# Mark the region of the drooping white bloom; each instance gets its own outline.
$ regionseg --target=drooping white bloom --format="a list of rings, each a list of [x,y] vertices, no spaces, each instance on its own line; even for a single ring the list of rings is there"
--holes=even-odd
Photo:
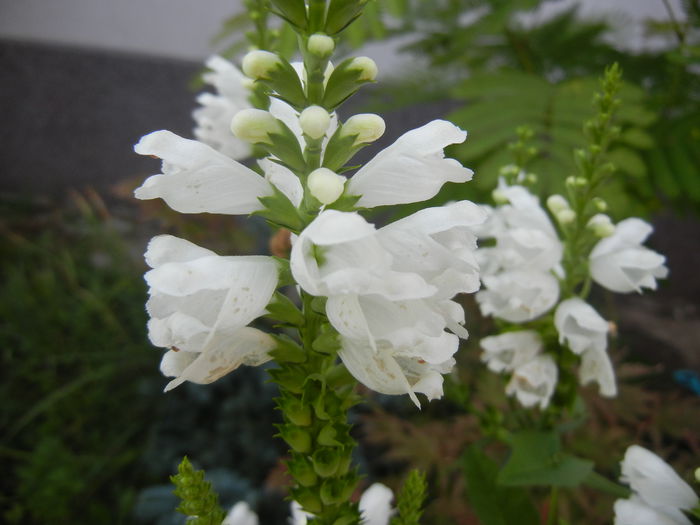
[[[657,289],[656,279],[665,278],[668,274],[668,269],[665,265],[665,257],[650,249],[643,247],[642,244],[651,233],[652,229],[651,225],[638,218],[630,218],[617,223],[614,234],[599,241],[590,254],[590,269],[592,278],[600,285],[610,290],[621,293],[628,293],[634,291],[641,292],[643,288]]]
[[[393,491],[381,483],[374,483],[363,492],[359,502],[359,508],[361,515],[363,525],[388,525],[391,518],[396,511],[390,506],[393,499]],[[291,507],[292,515],[290,521],[290,525],[306,525],[309,517],[313,517],[304,512],[298,503],[293,501]]]
[[[687,483],[664,461],[654,453],[640,446],[633,445],[628,448],[621,464],[622,470],[621,481],[630,485],[634,495],[628,500],[618,500],[615,505],[616,525],[624,525],[631,523],[643,525],[647,523],[679,525],[691,525],[691,521],[681,511],[693,509],[699,502],[698,497]],[[655,516],[659,521],[648,521]],[[638,521],[630,521],[633,517]]]
[[[352,195],[360,195],[357,206],[370,207],[423,201],[435,196],[445,182],[465,182],[471,179],[473,172],[455,160],[444,157],[444,148],[451,144],[462,143],[466,138],[466,132],[444,120],[435,120],[419,128],[407,132],[378,154],[355,173],[348,183],[347,192]]]
[[[182,213],[199,213],[246,214],[262,209],[262,205],[257,198],[274,193],[271,184],[257,173],[223,154],[200,142],[182,138],[169,131],[161,130],[144,136],[133,149],[139,154],[159,157],[163,160],[162,169],[163,173],[151,176],[135,192],[135,196],[140,199],[162,198],[171,208]]]
[[[194,130],[194,134],[197,139],[234,160],[239,160],[250,156],[251,152],[250,144],[235,137],[232,133],[230,127],[231,120],[237,112],[251,106],[248,100],[250,93],[249,89],[245,86],[246,77],[230,61],[218,56],[213,56],[207,60],[206,65],[211,71],[206,72],[203,76],[204,81],[215,88],[217,94],[203,93],[197,97],[197,102],[202,106],[194,110],[193,115],[197,125]]]
[[[556,364],[551,356],[545,354],[538,356],[515,369],[506,388],[506,393],[510,396],[514,395],[523,406],[530,407],[538,405],[541,410],[547,407],[556,386],[558,378],[558,370]]]
[[[482,281],[486,288],[476,293],[476,299],[483,315],[491,315],[515,323],[520,323],[534,319],[545,313],[555,305],[559,296],[559,289],[558,280],[548,273],[532,270],[514,270],[483,276]]]
[[[246,502],[241,501],[237,503],[230,509],[221,525],[258,525],[259,521],[257,516]]]
[[[554,323],[559,335],[560,344],[566,343],[573,352],[581,356],[581,365],[579,371],[579,378],[583,385],[593,382],[598,383],[602,395],[613,398],[617,393],[616,383],[613,368],[607,353],[607,341],[608,323],[588,304],[579,298],[571,298],[560,303],[555,312]]]
[[[484,220],[484,212],[474,204],[464,201],[440,208],[426,209],[377,231],[358,214],[329,210],[323,211],[299,236],[292,247],[290,266],[295,279],[307,293],[328,297],[326,311],[330,322],[341,335],[342,348],[339,354],[349,371],[366,386],[383,393],[392,394],[408,393],[417,405],[416,391],[424,393],[431,399],[442,395],[442,376],[455,364],[452,356],[458,347],[458,335],[466,338],[463,310],[450,299],[458,291],[475,291],[478,287],[478,268],[474,259],[475,237],[467,232],[470,225]]]
[[[213,382],[241,365],[259,365],[271,359],[268,353],[275,345],[274,340],[262,331],[246,326],[252,321],[263,314],[277,285],[279,271],[273,258],[260,256],[223,257],[180,238],[161,234],[150,241],[146,254],[146,261],[152,269],[144,275],[150,289],[147,309],[151,317],[148,323],[149,337],[153,345],[170,349],[163,357],[160,370],[167,376],[176,378],[165,387],[167,391],[187,381],[204,384]]]
[[[543,350],[543,343],[538,333],[531,330],[508,332],[495,336],[484,337],[480,342],[481,347],[484,351],[481,358],[492,372],[510,372],[535,358]]]

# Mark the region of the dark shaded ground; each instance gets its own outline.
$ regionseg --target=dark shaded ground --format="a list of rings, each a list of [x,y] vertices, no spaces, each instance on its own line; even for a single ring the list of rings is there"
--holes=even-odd
[[[169,129],[186,137],[191,136],[192,122],[189,110],[194,107],[194,94],[188,86],[201,65],[165,59],[49,47],[0,40],[0,114],[4,120],[0,132],[0,193],[62,195],[68,188],[90,186],[103,190],[126,177],[145,176],[158,169],[154,161],[134,154],[131,148],[141,135],[157,129]],[[662,360],[672,369],[683,366],[700,369],[700,225],[696,217],[679,217],[669,210],[654,219],[656,229],[650,245],[668,257],[671,275],[656,293],[621,297],[616,301],[621,334],[629,334],[622,343],[632,348],[633,354],[651,362]],[[387,132],[376,148],[386,146],[404,131],[444,114],[453,104],[444,102],[386,114]],[[368,149],[357,160],[361,162],[373,153]]]

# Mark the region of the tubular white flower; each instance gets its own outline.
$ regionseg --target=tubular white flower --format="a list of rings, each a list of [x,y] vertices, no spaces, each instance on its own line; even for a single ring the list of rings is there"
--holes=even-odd
[[[645,503],[653,508],[678,517],[682,517],[680,510],[691,510],[698,504],[699,500],[692,488],[664,461],[654,453],[640,446],[632,445],[627,450],[621,465],[622,472],[621,481],[629,485],[635,494]],[[690,521],[679,521],[679,523],[690,523]]]
[[[259,521],[257,516],[246,502],[241,501],[237,503],[230,509],[221,525],[258,525]]]
[[[186,381],[204,384],[213,382],[241,365],[259,365],[271,359],[268,353],[275,345],[274,340],[264,332],[247,326],[252,321],[263,314],[277,285],[278,271],[274,259],[262,256],[222,257],[182,239],[167,235],[152,238],[145,255],[146,261],[153,269],[146,273],[145,278],[149,286],[147,309],[151,318],[148,323],[149,337],[153,345],[171,349],[163,357],[160,368],[166,376],[176,377],[166,387],[166,392]]]
[[[258,50],[253,50],[245,55],[242,62],[242,70],[244,74],[253,79],[269,79],[271,71],[280,65],[281,61],[280,57],[274,53],[268,51]]]
[[[588,221],[587,226],[589,228],[598,236],[602,238],[608,237],[615,233],[615,226],[613,225],[609,216],[605,214],[600,213],[595,215]]]
[[[381,483],[374,483],[364,491],[359,502],[359,509],[362,516],[362,525],[389,525],[390,519],[395,512],[390,505],[393,498],[393,494],[391,490]],[[308,518],[313,517],[305,513],[297,502],[293,501],[291,505],[291,516],[290,525],[307,525]]]
[[[373,114],[357,114],[349,118],[343,125],[341,129],[341,136],[345,137],[355,135],[357,136],[353,145],[365,144],[377,140],[384,134],[386,127],[384,120],[379,115]]]
[[[599,241],[593,249],[590,255],[590,269],[592,278],[600,285],[610,290],[621,293],[628,293],[634,291],[641,293],[642,288],[657,289],[656,279],[665,278],[668,274],[668,269],[665,265],[665,257],[641,245],[652,232],[652,226],[638,218],[629,218],[618,223],[612,235]]]
[[[579,371],[579,379],[581,384],[585,385],[591,382],[595,382],[599,384],[600,395],[607,397],[615,397],[617,393],[616,381],[613,367],[607,352],[596,349],[591,349],[584,352],[581,357],[581,363]]]
[[[163,173],[151,176],[135,192],[135,196],[140,199],[162,198],[172,209],[182,213],[197,213],[248,214],[263,208],[257,197],[271,195],[273,191],[269,183],[254,171],[218,152],[203,143],[182,138],[168,131],[163,130],[154,132],[143,137],[133,149],[139,154],[159,157],[163,160],[162,169]]]
[[[299,117],[299,123],[303,133],[314,139],[318,139],[324,136],[329,127],[331,119],[330,114],[323,108],[315,105],[306,108],[301,113]]]
[[[447,121],[435,120],[421,127],[408,132],[400,137],[391,145],[379,153],[356,173],[348,182],[347,190],[349,194],[361,196],[356,205],[363,207],[368,207],[424,201],[436,195],[445,182],[465,182],[471,179],[473,172],[462,165],[454,159],[444,158],[443,149],[450,144],[463,143],[467,133]]]
[[[566,342],[571,350],[579,355],[591,349],[601,351],[605,351],[607,347],[607,341],[608,323],[588,304],[579,298],[572,298],[561,302],[555,312],[554,320],[559,336],[559,341],[562,345]]]
[[[378,68],[374,60],[365,56],[353,58],[348,67],[349,70],[357,70],[361,72],[359,79],[361,81],[373,81],[376,79],[378,72]]]
[[[669,514],[660,509],[656,509],[648,505],[642,500],[633,496],[628,499],[619,499],[615,502],[614,507],[615,520],[613,525],[692,525],[691,521],[677,510]]]
[[[214,56],[207,59],[206,66],[211,70],[203,75],[204,81],[216,88],[216,94],[208,93],[203,93],[198,96],[197,100],[201,107],[194,110],[193,115],[197,125],[194,130],[194,134],[197,139],[233,159],[238,160],[248,157],[251,152],[250,144],[233,136],[230,129],[230,123],[234,115],[242,109],[249,108],[250,104],[248,100],[249,90],[244,86],[243,81],[248,79],[230,62],[219,56]]]
[[[307,185],[310,193],[320,202],[325,205],[333,203],[342,195],[346,181],[345,177],[341,176],[326,168],[318,168],[309,174],[307,181]]]
[[[540,354],[543,348],[542,340],[537,332],[530,330],[509,332],[494,336],[485,337],[479,342],[483,351],[481,359],[491,371],[498,373],[503,372],[510,372],[530,361]]]
[[[558,380],[558,369],[553,359],[548,355],[540,355],[515,369],[506,389],[506,393],[510,396],[515,395],[519,402],[526,407],[531,407],[538,405],[540,409],[545,409],[548,405]]]
[[[262,143],[270,144],[273,142],[269,135],[281,132],[281,127],[278,121],[270,112],[258,109],[250,108],[239,111],[235,114],[230,124],[232,133],[237,137],[253,144]]]
[[[520,323],[534,319],[547,312],[556,304],[559,294],[559,285],[557,280],[548,273],[524,270],[522,271],[514,270],[491,275],[482,276],[482,281],[486,288],[475,295],[483,315],[491,315],[515,323]]]

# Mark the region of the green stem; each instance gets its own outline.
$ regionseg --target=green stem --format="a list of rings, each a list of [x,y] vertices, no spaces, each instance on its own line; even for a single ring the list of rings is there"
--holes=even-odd
[[[559,521],[558,516],[558,487],[552,486],[550,491],[549,506],[547,525],[557,525]]]

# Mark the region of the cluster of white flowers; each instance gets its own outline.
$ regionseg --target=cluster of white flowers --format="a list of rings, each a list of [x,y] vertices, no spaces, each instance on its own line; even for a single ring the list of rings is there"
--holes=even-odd
[[[322,209],[344,195],[356,196],[359,208],[423,201],[435,196],[445,182],[467,182],[473,172],[443,155],[445,146],[465,141],[466,133],[447,121],[436,120],[401,136],[348,179],[322,167],[307,175],[306,190],[322,204],[318,217],[294,238],[290,266],[298,285],[309,295],[327,297],[327,317],[341,336],[341,359],[356,378],[370,388],[388,394],[409,394],[417,405],[417,391],[432,399],[442,396],[442,375],[452,369],[460,337],[466,337],[464,311],[452,298],[460,292],[475,292],[480,286],[473,227],[485,221],[486,211],[466,200],[448,206],[425,209],[378,230],[357,213]],[[154,345],[168,348],[160,369],[173,378],[168,390],[186,381],[209,383],[242,364],[259,364],[269,359],[268,352],[274,345],[271,337],[246,325],[263,314],[277,285],[276,263],[269,257],[222,257],[174,236],[159,236],[153,240],[145,257],[153,269],[146,276],[149,286],[149,336]],[[259,199],[280,191],[296,209],[303,204],[305,187],[291,170],[268,158],[258,162],[264,177],[233,159],[221,140],[210,140],[220,151],[200,141],[184,139],[168,131],[157,131],[142,138],[134,151],[163,159],[162,173],[149,177],[135,193],[139,199],[162,198],[171,208],[184,213],[248,214],[265,208]],[[245,108],[232,115],[232,132],[252,142],[264,142],[283,125],[294,134],[303,149],[306,136],[325,145],[340,126],[341,135],[354,136],[356,144],[374,141],[384,133],[384,122],[378,115],[355,115],[342,124],[324,109],[313,105],[300,113],[273,97],[269,111]],[[222,93],[233,79],[241,86],[237,73],[218,58],[209,64],[216,71],[211,80]],[[296,65],[297,72],[303,77],[303,67]]]
[[[388,525],[394,511],[391,506],[393,495],[392,490],[380,483],[375,483],[365,490],[360,499],[359,506],[363,525]],[[259,525],[259,518],[246,502],[240,502],[232,506],[221,525]],[[291,517],[288,525],[306,525],[310,516],[303,511],[298,503],[292,501],[291,510]]]
[[[629,485],[633,493],[629,499],[619,499],[614,503],[615,525],[693,525],[683,511],[690,511],[696,508],[700,502],[699,498],[688,484],[665,462],[658,456],[650,451],[637,445],[629,447],[621,464],[622,470],[621,481]]]
[[[588,304],[577,296],[559,302],[560,280],[565,278],[562,267],[563,245],[553,224],[535,196],[522,186],[508,186],[502,180],[494,196],[504,204],[490,210],[489,218],[478,231],[479,239],[493,239],[494,245],[480,248],[477,254],[485,288],[475,295],[483,313],[514,323],[525,323],[541,316],[555,308],[554,319],[560,342],[581,358],[579,377],[582,384],[597,382],[602,395],[610,397],[617,394],[614,372],[607,351],[607,335],[610,325]],[[592,279],[605,288],[618,292],[641,291],[642,287],[656,288],[656,279],[667,276],[664,257],[641,245],[651,232],[651,226],[637,218],[626,219],[614,227],[607,217],[598,214],[590,224],[592,230],[606,236],[596,244],[590,254],[589,266]],[[555,360],[543,350],[542,342],[534,331],[520,331],[486,338],[482,341],[483,359],[492,371],[512,373],[506,392],[515,396],[525,406],[547,407],[559,377]],[[563,197],[555,196],[547,202],[560,223],[570,222],[572,213]]]

